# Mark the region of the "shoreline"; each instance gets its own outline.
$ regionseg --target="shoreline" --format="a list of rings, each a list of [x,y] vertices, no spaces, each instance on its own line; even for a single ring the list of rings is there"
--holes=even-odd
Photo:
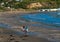
[[[45,12],[57,12],[55,11],[50,11],[46,10],[46,11],[34,10],[30,11],[32,10],[28,11],[30,10],[24,10],[22,11],[6,11],[0,12],[0,14],[23,14],[34,13]]]

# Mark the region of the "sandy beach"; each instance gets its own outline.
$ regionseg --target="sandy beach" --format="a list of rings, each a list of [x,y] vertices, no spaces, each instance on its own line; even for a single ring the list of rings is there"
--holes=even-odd
[[[21,30],[19,30],[18,28],[20,28],[21,26],[19,25],[19,23],[17,23],[18,21],[17,21],[14,19],[14,16],[18,15],[18,14],[15,15],[14,13],[12,16],[11,13],[7,12],[4,13],[4,12],[3,13],[2,12],[0,13],[0,23],[8,24],[11,25],[12,27],[10,27],[10,26],[6,27],[3,26],[3,28],[2,27],[0,27],[0,42],[33,42],[34,41],[34,42],[51,42],[48,40],[44,38],[36,37],[35,36],[32,36],[35,35],[33,34],[33,35],[30,35],[27,37],[24,36],[24,34],[21,34]],[[18,32],[18,35],[17,32]],[[15,12],[14,12],[15,13]],[[19,13],[20,13],[20,12]],[[18,25],[18,26],[17,25]],[[9,29],[10,28],[10,29]],[[12,29],[11,28],[12,28]],[[17,29],[16,29],[17,28]],[[31,29],[30,29],[31,30]]]
[[[38,27],[35,26],[35,27],[30,26],[32,24],[39,24],[35,22],[24,21],[26,20],[20,18],[20,15],[24,15],[24,13],[19,13],[21,12],[16,13],[16,12],[11,13],[7,12],[1,12],[0,15],[0,42],[34,42],[32,41],[37,42],[54,42],[52,41],[56,42],[54,41],[60,42],[60,31],[58,30],[50,29]],[[21,31],[20,28],[22,26],[26,24],[30,25],[29,26],[29,35],[28,37],[24,37],[24,36]],[[5,38],[6,38],[6,39],[5,40]]]

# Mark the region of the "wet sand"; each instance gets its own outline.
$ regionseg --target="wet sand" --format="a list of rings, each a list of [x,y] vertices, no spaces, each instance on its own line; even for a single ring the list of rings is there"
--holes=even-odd
[[[0,42],[50,42],[50,41],[46,39],[33,36],[30,35],[26,36],[25,36],[21,34],[19,35],[15,34],[16,31],[7,29],[4,29],[0,28]]]

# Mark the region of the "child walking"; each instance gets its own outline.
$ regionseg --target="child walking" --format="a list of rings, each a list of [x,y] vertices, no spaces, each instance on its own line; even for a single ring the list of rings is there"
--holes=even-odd
[[[24,36],[28,36],[28,26],[23,26],[22,31],[24,32]]]

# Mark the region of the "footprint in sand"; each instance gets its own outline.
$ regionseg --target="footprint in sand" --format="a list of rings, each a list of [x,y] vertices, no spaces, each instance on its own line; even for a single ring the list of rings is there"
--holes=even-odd
[[[14,35],[9,35],[12,37],[14,37]]]
[[[13,38],[9,39],[12,40],[16,40]]]
[[[20,41],[16,41],[14,42],[18,42]]]

